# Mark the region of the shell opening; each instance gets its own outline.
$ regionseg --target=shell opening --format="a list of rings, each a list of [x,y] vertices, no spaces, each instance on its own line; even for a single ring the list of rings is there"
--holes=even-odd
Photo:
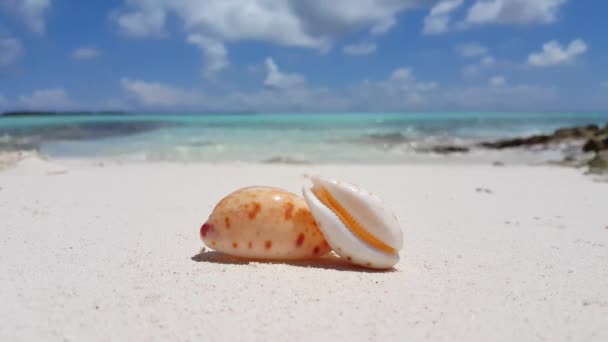
[[[317,198],[340,219],[345,226],[357,237],[375,248],[390,254],[397,254],[396,250],[379,239],[363,227],[361,225],[331,194],[325,187],[319,186],[313,186],[312,191]]]

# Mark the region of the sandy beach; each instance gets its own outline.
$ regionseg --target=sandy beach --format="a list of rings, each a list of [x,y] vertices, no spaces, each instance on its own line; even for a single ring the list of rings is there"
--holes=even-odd
[[[575,169],[544,166],[436,165],[329,165],[189,164],[161,163],[99,164],[88,161],[51,162],[29,157],[16,166],[0,171],[0,215],[1,219],[0,296],[0,341],[202,340],[206,341],[321,340],[368,341],[372,340],[489,341],[608,341],[608,183],[597,182]],[[400,263],[389,272],[372,272],[350,266],[333,255],[309,262],[265,263],[229,259],[209,250],[200,254],[199,227],[220,198],[239,187],[257,184],[277,186],[298,193],[308,174],[319,174],[357,183],[380,195],[392,208],[405,229],[405,245]]]

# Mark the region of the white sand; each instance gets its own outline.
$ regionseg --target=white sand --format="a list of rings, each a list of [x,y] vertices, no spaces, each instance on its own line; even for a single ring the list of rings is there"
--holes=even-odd
[[[573,169],[542,167],[442,166],[306,166],[138,164],[97,166],[85,163],[71,163],[65,166],[27,159],[17,167],[0,172],[0,341],[71,340],[181,340],[216,341],[313,340],[384,341],[388,340],[481,341],[608,341],[608,184],[595,182]],[[384,198],[404,224],[406,241],[401,261],[394,272],[368,272],[351,268],[333,257],[317,262],[287,264],[232,261],[209,252],[195,257],[200,249],[199,228],[218,199],[240,186],[266,184],[299,192],[305,173],[317,173],[358,183]]]

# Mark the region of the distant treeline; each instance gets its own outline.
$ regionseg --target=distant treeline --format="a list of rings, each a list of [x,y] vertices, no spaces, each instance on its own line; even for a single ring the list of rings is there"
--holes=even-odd
[[[63,116],[90,115],[128,115],[128,112],[116,111],[70,111],[66,112],[44,111],[8,111],[0,114],[1,117],[20,117],[43,116],[55,116],[59,115]]]

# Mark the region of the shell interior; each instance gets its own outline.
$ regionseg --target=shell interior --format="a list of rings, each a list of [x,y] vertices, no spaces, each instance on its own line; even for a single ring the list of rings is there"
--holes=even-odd
[[[325,205],[329,209],[333,212],[348,229],[352,233],[367,244],[379,250],[389,254],[398,254],[397,250],[385,243],[367,230],[337,201],[325,187],[320,186],[316,187],[313,187],[312,191],[319,201]]]

